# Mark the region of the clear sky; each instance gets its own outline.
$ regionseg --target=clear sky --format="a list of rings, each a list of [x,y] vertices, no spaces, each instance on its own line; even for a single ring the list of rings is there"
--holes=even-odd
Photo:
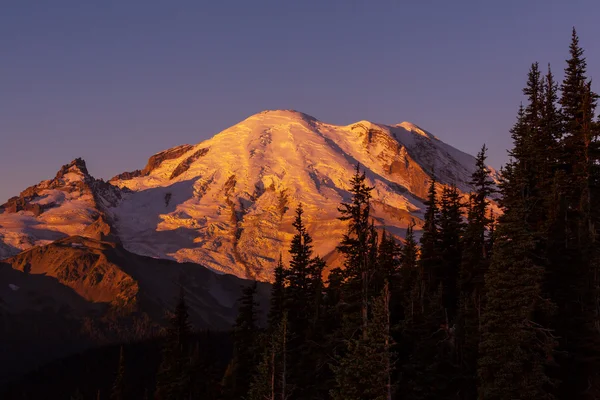
[[[118,173],[143,167],[151,154],[182,143],[195,144],[263,109],[297,109],[328,123],[347,124],[364,119],[382,123],[414,122],[453,146],[474,154],[485,141],[491,149],[489,162],[496,168],[505,162],[510,140],[508,131],[514,121],[529,64],[538,60],[544,67],[550,61],[561,80],[572,26],[576,26],[588,59],[589,75],[600,80],[600,0],[406,0],[402,1],[302,0],[110,0],[94,1],[76,0],[5,1],[0,8],[0,203],[29,186],[54,176],[59,167],[77,157],[84,157],[93,176],[107,179]]]

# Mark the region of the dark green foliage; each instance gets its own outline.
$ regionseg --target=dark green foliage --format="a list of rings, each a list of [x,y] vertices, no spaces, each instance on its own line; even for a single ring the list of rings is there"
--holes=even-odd
[[[443,292],[442,295],[442,302],[449,321],[454,321],[457,312],[458,296],[458,278],[462,257],[463,245],[462,241],[464,226],[462,219],[462,210],[463,206],[460,195],[456,186],[450,186],[443,189],[440,205],[439,228],[440,268],[440,280]]]
[[[268,316],[268,330],[273,331],[280,322],[285,308],[285,271],[282,259],[282,255],[281,255],[277,266],[274,271],[274,279],[271,292],[270,306]]]
[[[552,399],[552,384],[545,369],[552,356],[555,343],[552,333],[540,324],[553,310],[551,301],[543,296],[541,288],[544,282],[545,270],[541,257],[543,249],[539,244],[541,221],[543,217],[540,186],[543,182],[534,179],[538,167],[535,162],[541,149],[535,148],[535,136],[539,133],[541,104],[539,72],[535,63],[529,74],[528,85],[524,91],[529,97],[530,104],[525,108],[520,108],[517,122],[511,132],[515,146],[512,152],[514,159],[503,172],[502,191],[502,205],[504,213],[501,217],[495,235],[494,247],[490,265],[485,277],[485,291],[486,299],[481,317],[481,340],[479,346],[478,375],[480,380],[479,397],[487,399]]]
[[[372,312],[365,335],[348,339],[346,343],[346,354],[338,359],[338,362],[331,367],[335,373],[336,385],[331,391],[331,397],[336,400],[384,400],[391,399],[392,387],[391,383],[392,355],[390,351],[391,343],[389,313],[389,290],[386,282],[380,296],[373,300]]]
[[[155,394],[155,399],[162,400],[180,399],[189,392],[189,376],[188,372],[191,327],[183,287],[180,292],[180,296],[173,315],[170,320],[170,325],[167,330],[167,342],[163,352],[163,359],[161,364],[157,373],[157,384]]]
[[[458,287],[459,291],[458,308],[458,315],[456,323],[457,359],[462,371],[463,386],[462,399],[472,399],[476,397],[475,382],[479,334],[480,316],[484,299],[484,275],[487,271],[493,243],[493,231],[492,218],[488,214],[488,198],[493,192],[493,186],[486,163],[486,153],[487,149],[484,144],[476,159],[476,169],[472,175],[470,183],[474,189],[469,198],[467,217],[467,223],[462,240],[462,249]],[[489,234],[486,239],[486,231],[490,228]]]
[[[345,311],[348,315],[348,323],[352,324],[351,330],[360,329],[365,330],[368,323],[368,304],[370,296],[370,283],[373,278],[376,268],[376,260],[374,256],[376,252],[377,236],[370,219],[371,203],[370,205],[372,187],[368,187],[365,173],[360,171],[360,165],[357,164],[355,173],[350,182],[352,198],[351,202],[342,204],[338,209],[341,214],[340,220],[348,222],[347,232],[344,234],[338,250],[344,257],[344,272],[345,276],[344,299],[348,305]],[[354,317],[354,322],[349,321]]]
[[[224,379],[224,383],[226,391],[226,398],[231,399],[240,399],[247,395],[260,358],[259,347],[259,330],[257,324],[257,304],[255,298],[257,286],[256,282],[244,288],[241,296],[237,319],[233,329],[234,351],[233,357],[227,369]]]
[[[401,246],[396,241],[394,237],[383,230],[377,251],[376,269],[371,284],[371,291],[380,293],[386,281],[390,282],[399,274],[401,250]]]
[[[561,88],[560,104],[562,108],[563,126],[562,136],[558,142],[559,156],[559,166],[554,190],[555,208],[555,224],[552,230],[551,257],[551,274],[547,290],[555,300],[558,310],[553,324],[560,339],[557,360],[561,369],[559,378],[562,382],[559,394],[573,393],[591,398],[600,396],[600,378],[597,372],[600,367],[600,341],[597,332],[599,321],[597,309],[600,298],[598,294],[599,280],[598,268],[600,256],[598,249],[597,233],[598,221],[598,169],[597,132],[594,132],[593,121],[597,98],[586,75],[587,64],[575,30],[573,30],[570,54]]]
[[[437,290],[441,282],[441,271],[439,227],[439,210],[435,178],[431,178],[427,199],[424,203],[426,207],[424,218],[423,232],[420,241],[420,263],[422,270],[422,277],[424,280],[424,285],[423,290],[431,292]],[[425,291],[420,298],[423,302],[425,298]]]
[[[287,365],[287,343],[288,339],[287,322],[287,314],[284,313],[279,323],[274,330],[268,332],[262,337],[263,351],[262,356],[248,394],[248,400],[284,400],[288,398]]]
[[[296,210],[296,218],[293,225],[296,230],[289,251],[291,255],[290,267],[286,272],[285,303],[285,309],[287,313],[287,329],[291,332],[287,346],[289,391],[294,399],[315,398],[318,385],[317,380],[319,370],[318,366],[320,357],[318,347],[322,337],[318,336],[322,298],[323,284],[322,275],[325,264],[319,257],[312,257],[312,239],[303,222],[303,210],[300,204]]]

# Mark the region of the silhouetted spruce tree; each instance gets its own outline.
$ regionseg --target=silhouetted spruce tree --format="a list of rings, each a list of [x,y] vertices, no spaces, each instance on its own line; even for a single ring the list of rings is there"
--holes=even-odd
[[[158,370],[155,399],[162,400],[180,399],[187,395],[189,391],[189,374],[187,373],[189,361],[189,341],[191,330],[191,326],[189,321],[188,308],[185,302],[185,294],[182,286],[175,310],[170,320],[170,324],[167,330],[166,342],[163,351],[163,358]]]
[[[260,352],[258,340],[260,332],[257,323],[258,304],[255,299],[257,287],[256,281],[243,289],[242,294],[239,300],[240,305],[233,331],[234,348],[232,361],[230,363],[225,374],[224,381],[225,396],[230,400],[241,399],[247,396],[252,380],[256,373],[256,369],[260,359]]]
[[[440,204],[439,227],[439,231],[441,267],[442,300],[447,318],[446,325],[452,325],[456,316],[458,303],[458,279],[462,256],[463,248],[462,238],[464,229],[464,224],[462,218],[462,210],[463,206],[461,197],[456,186],[452,186],[443,188]]]
[[[563,134],[559,142],[559,166],[557,176],[558,186],[555,191],[555,198],[558,208],[553,234],[552,271],[548,288],[558,307],[555,324],[558,335],[561,339],[557,359],[561,367],[561,395],[583,396],[600,397],[600,378],[597,372],[600,367],[600,344],[598,340],[597,327],[600,322],[597,310],[599,299],[598,288],[599,284],[598,271],[599,257],[597,235],[598,219],[597,164],[597,138],[592,128],[597,96],[592,90],[586,74],[587,64],[576,32],[573,28],[570,54],[561,88],[560,104],[563,121]]]
[[[376,233],[372,226],[370,218],[371,204],[370,205],[372,187],[368,186],[365,173],[360,171],[360,165],[357,164],[355,173],[350,182],[351,201],[347,203],[342,203],[338,209],[341,214],[340,220],[348,222],[347,232],[344,234],[338,250],[343,256],[345,270],[344,299],[347,305],[345,312],[347,328],[353,332],[360,330],[365,330],[368,324],[368,306],[372,280],[376,267],[373,255],[377,250],[373,248],[377,242]]]
[[[329,274],[327,284],[324,289],[323,306],[321,316],[321,321],[319,325],[322,338],[322,345],[318,352],[325,357],[323,358],[324,365],[319,365],[321,378],[319,380],[319,399],[325,399],[329,398],[329,391],[335,384],[335,378],[329,365],[332,359],[337,355],[343,354],[344,346],[344,338],[343,325],[344,313],[347,306],[344,299],[344,286],[345,274],[343,270],[339,268],[334,268]]]
[[[317,334],[323,284],[322,277],[324,263],[320,258],[312,256],[312,239],[303,222],[303,210],[300,204],[296,210],[296,218],[293,225],[297,232],[292,239],[289,252],[291,256],[290,267],[286,273],[285,308],[288,314],[288,325],[290,334],[288,346],[289,371],[288,378],[290,389],[294,399],[314,398],[314,391],[316,387],[318,354],[315,349],[316,344],[321,338],[317,338]]]
[[[485,276],[485,291],[486,299],[481,317],[481,323],[478,366],[479,386],[479,397],[486,399],[551,399],[551,381],[546,374],[546,366],[552,354],[555,343],[553,335],[539,323],[541,315],[551,313],[552,303],[543,296],[541,288],[544,278],[545,270],[537,255],[537,241],[539,236],[535,222],[537,218],[535,211],[539,201],[537,183],[532,177],[536,167],[532,161],[535,157],[535,136],[538,123],[530,113],[540,106],[529,104],[527,108],[520,107],[517,122],[511,131],[514,143],[511,153],[513,160],[504,169],[501,183],[502,199],[501,203],[504,213],[500,218],[495,234],[494,248],[489,268]],[[528,88],[539,83],[535,64],[529,76]],[[531,101],[539,101],[530,96]]]
[[[392,388],[391,380],[392,362],[390,350],[391,344],[389,312],[389,285],[385,283],[381,294],[373,301],[372,314],[364,335],[347,340],[347,354],[339,359],[339,363],[332,367],[335,374],[336,384],[331,391],[331,397],[336,400],[391,400]]]
[[[469,196],[467,216],[467,223],[462,240],[463,251],[462,251],[458,286],[459,290],[458,315],[456,326],[457,356],[462,372],[463,380],[461,393],[463,399],[476,399],[476,386],[477,356],[479,341],[479,332],[480,318],[484,297],[484,275],[488,269],[493,237],[492,227],[486,239],[486,231],[493,221],[488,215],[488,198],[494,192],[493,185],[486,163],[486,146],[484,145],[476,158],[476,168],[471,177],[470,184],[474,190]]]
[[[410,292],[410,311],[400,325],[402,334],[402,341],[410,347],[409,354],[402,357],[402,369],[399,382],[399,392],[411,399],[422,399],[445,398],[455,394],[456,367],[453,362],[454,344],[453,330],[449,323],[443,300],[443,286],[442,253],[439,228],[439,211],[435,183],[432,179],[427,199],[419,259]]]
[[[285,271],[281,253],[278,264],[274,271],[274,279],[271,292],[270,306],[268,316],[268,330],[273,331],[278,326],[281,321],[282,316],[285,309]]]
[[[248,400],[284,400],[288,398],[287,387],[287,340],[288,336],[287,327],[287,314],[284,312],[280,321],[274,330],[266,332],[263,338],[264,344],[264,349],[262,354],[262,358],[259,364],[248,394]]]
[[[113,400],[124,400],[128,398],[126,392],[125,369],[125,365],[124,350],[122,345],[120,350],[118,367],[116,377],[112,387],[110,399]]]
[[[376,267],[371,286],[371,291],[380,293],[386,281],[393,287],[396,283],[395,277],[399,275],[401,246],[396,241],[393,236],[384,230],[381,235],[381,237],[377,251]]]
[[[420,241],[420,258],[419,262],[422,269],[424,282],[422,297],[422,301],[425,301],[426,292],[432,292],[437,291],[441,282],[441,258],[439,228],[439,209],[435,178],[431,178],[427,199],[424,203],[426,207],[424,215],[424,222],[422,234]]]
[[[415,223],[412,219],[407,228],[405,236],[405,240],[400,253],[399,284],[395,286],[392,295],[392,300],[396,297],[401,298],[401,307],[402,311],[396,320],[412,320],[416,310],[420,308],[419,301],[419,291],[415,290],[418,286],[417,284],[419,275],[418,266],[418,257],[419,249],[414,234],[414,229]]]

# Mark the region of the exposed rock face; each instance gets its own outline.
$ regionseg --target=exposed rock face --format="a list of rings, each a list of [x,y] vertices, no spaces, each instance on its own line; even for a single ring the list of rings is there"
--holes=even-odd
[[[91,176],[84,161],[78,158],[60,168],[55,177],[25,189],[18,197],[14,197],[0,207],[0,241],[4,242],[0,249],[0,259],[15,254],[32,246],[47,244],[54,240],[73,234],[85,235],[104,240],[118,240],[113,228],[111,216],[105,213],[109,207],[115,207],[122,197],[122,190],[115,186]]]
[[[165,161],[179,158],[179,157],[187,152],[195,146],[185,144],[158,153],[150,157],[144,169],[130,172],[125,172],[111,178],[109,182],[127,180],[139,177],[147,176],[161,165]]]

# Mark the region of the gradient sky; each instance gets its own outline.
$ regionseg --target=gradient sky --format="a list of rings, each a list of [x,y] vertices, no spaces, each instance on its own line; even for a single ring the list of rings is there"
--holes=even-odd
[[[588,59],[588,75],[600,79],[600,0],[416,0],[396,1],[308,0],[296,1],[230,0],[208,1],[188,0],[45,0],[3,1],[0,11],[0,203],[29,186],[54,176],[59,167],[77,157],[84,157],[92,175],[107,179],[118,173],[143,167],[151,154],[184,143],[195,144],[263,109],[296,109],[329,123],[347,124],[363,119],[390,124],[410,120],[451,145],[474,154],[484,142],[491,148],[489,162],[496,168],[505,162],[510,140],[508,131],[514,121],[530,62],[539,61],[544,67],[549,61],[561,80],[572,26],[576,26]]]

